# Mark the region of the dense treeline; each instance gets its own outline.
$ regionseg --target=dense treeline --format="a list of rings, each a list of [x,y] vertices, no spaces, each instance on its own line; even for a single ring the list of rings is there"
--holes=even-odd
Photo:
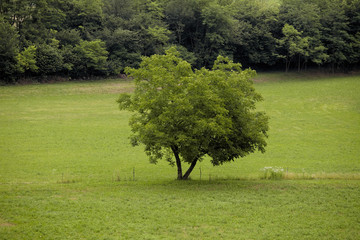
[[[177,46],[183,58],[192,63],[194,67],[211,66],[219,54],[227,56],[247,67],[260,68],[283,67],[286,71],[293,68],[300,70],[316,66],[336,71],[348,70],[360,66],[360,0],[181,0],[2,0],[0,4],[0,72],[2,81],[11,82],[19,78],[30,77],[62,76],[75,78],[121,74],[125,66],[137,67],[143,54],[147,56],[163,52],[171,46]]]

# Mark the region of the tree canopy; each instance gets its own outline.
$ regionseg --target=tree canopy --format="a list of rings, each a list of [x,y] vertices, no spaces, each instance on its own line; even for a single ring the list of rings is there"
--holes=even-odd
[[[2,0],[0,4],[0,48],[0,81],[10,82],[28,75],[30,77],[58,75],[75,78],[99,75],[103,76],[121,74],[127,66],[135,67],[140,65],[141,56],[150,56],[154,54],[163,54],[170,46],[177,46],[183,57],[188,56],[194,68],[211,67],[219,54],[223,55],[244,66],[259,69],[277,68],[302,70],[312,66],[326,68],[333,71],[357,69],[360,63],[360,0],[250,0],[114,0]]]
[[[134,112],[129,123],[133,132],[131,139],[132,145],[144,144],[146,154],[150,157],[150,162],[155,163],[160,159],[164,158],[171,164],[177,166],[179,180],[188,178],[196,163],[203,160],[205,156],[209,156],[213,165],[219,165],[247,155],[257,150],[264,152],[265,150],[268,127],[268,118],[265,113],[256,111],[255,104],[263,98],[254,90],[251,78],[255,75],[255,71],[250,69],[242,70],[240,64],[234,63],[226,57],[218,56],[211,70],[204,68],[193,71],[190,64],[179,57],[179,53],[174,48],[170,48],[165,55],[155,55],[143,58],[139,68],[126,68],[125,72],[134,78],[136,86],[134,94],[122,94],[118,101],[121,109]],[[191,165],[184,174],[182,168],[182,161]]]

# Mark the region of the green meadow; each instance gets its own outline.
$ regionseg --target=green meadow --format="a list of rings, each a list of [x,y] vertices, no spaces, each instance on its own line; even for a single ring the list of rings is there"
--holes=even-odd
[[[120,93],[133,91],[135,85],[130,81],[116,79],[112,80],[7,86],[0,86],[0,239],[360,239],[360,75],[331,76],[310,74],[265,73],[255,77],[255,87],[265,98],[257,107],[270,115],[268,146],[265,154],[257,153],[214,168],[207,159],[197,165],[188,181],[176,181],[176,168],[170,166],[164,161],[154,165],[149,163],[141,146],[133,148],[129,142],[130,129],[127,122],[131,113],[119,110],[116,101]],[[281,177],[275,180],[264,179],[265,167],[277,167],[283,169]]]

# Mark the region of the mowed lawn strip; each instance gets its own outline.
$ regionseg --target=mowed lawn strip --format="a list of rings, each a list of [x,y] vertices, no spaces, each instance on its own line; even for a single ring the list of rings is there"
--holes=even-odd
[[[270,74],[254,85],[265,99],[258,107],[267,112],[271,118],[267,152],[263,154],[258,153],[219,167],[213,167],[205,160],[198,165],[191,176],[193,180],[185,183],[175,182],[176,170],[163,161],[156,165],[149,164],[142,147],[131,148],[128,138],[131,132],[128,126],[129,112],[119,111],[116,102],[119,93],[133,91],[132,81],[115,80],[19,86],[0,87],[0,239],[176,239],[180,238],[201,239],[359,239],[360,213],[359,199],[360,147],[360,78],[356,76],[309,78],[295,74],[279,77]],[[269,166],[282,167],[290,180],[271,181],[260,180],[263,175],[262,169]]]
[[[185,239],[355,239],[360,239],[360,224],[359,181],[349,180],[292,180],[272,181],[260,180],[196,181],[187,182],[165,181],[120,182],[95,185],[86,185],[81,183],[65,184],[1,186],[0,239]]]

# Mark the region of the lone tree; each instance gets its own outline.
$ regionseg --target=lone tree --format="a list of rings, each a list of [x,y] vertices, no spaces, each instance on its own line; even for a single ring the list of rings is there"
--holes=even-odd
[[[127,68],[126,73],[134,79],[136,86],[135,91],[132,95],[126,94],[121,94],[118,100],[121,110],[129,110],[134,112],[129,122],[133,133],[130,139],[133,145],[144,144],[146,153],[149,157],[151,163],[156,163],[160,159],[164,158],[172,165],[177,165],[177,180],[187,180],[197,162],[202,160],[207,154],[210,158],[213,165],[220,165],[258,150],[264,153],[268,128],[268,117],[262,112],[255,112],[255,103],[262,100],[261,95],[255,92],[251,78],[255,75],[255,71],[248,69],[243,71],[240,64],[234,63],[227,58],[219,56],[215,62],[212,70],[202,69],[193,71],[189,63],[178,57],[179,53],[172,47],[163,55],[154,55],[150,57],[144,57],[139,69]],[[190,164],[188,169],[183,175],[182,162]]]

